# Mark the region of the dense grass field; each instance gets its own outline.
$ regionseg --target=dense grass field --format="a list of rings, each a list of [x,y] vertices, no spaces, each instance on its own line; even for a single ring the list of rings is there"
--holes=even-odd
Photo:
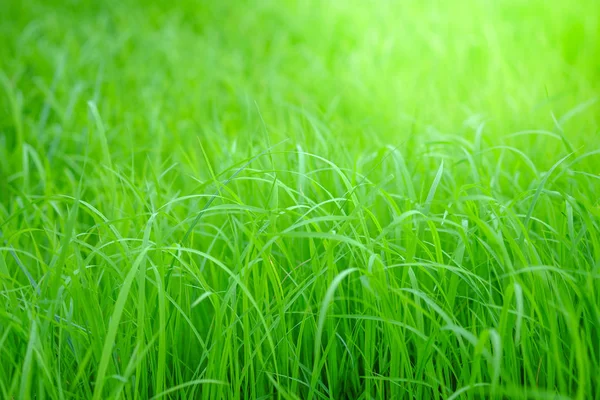
[[[556,399],[600,399],[600,6],[596,0],[216,0],[163,2],[3,0],[0,5],[0,399],[8,399]]]

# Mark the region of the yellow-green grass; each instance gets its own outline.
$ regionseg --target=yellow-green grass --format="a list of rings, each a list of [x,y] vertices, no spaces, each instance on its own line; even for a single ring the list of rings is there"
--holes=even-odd
[[[600,4],[591,0],[424,0],[267,0],[154,2],[6,0],[0,8],[0,399],[156,398],[251,399],[514,399],[549,398],[599,399],[600,353]]]

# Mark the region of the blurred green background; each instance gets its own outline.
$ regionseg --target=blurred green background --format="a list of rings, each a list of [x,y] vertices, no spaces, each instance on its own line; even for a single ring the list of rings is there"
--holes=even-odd
[[[598,141],[598,103],[592,104],[600,89],[600,8],[596,1],[479,0],[457,1],[364,1],[272,0],[159,2],[9,1],[2,4],[0,58],[5,90],[25,92],[21,106],[32,121],[44,127],[44,135],[53,136],[53,122],[76,131],[81,121],[87,121],[86,101],[94,98],[105,121],[114,132],[127,132],[132,146],[156,135],[154,121],[174,136],[186,138],[200,134],[251,140],[260,124],[257,107],[273,135],[299,139],[301,122],[337,142],[364,145],[395,142],[413,132],[425,133],[432,130],[469,136],[483,120],[490,136],[503,135],[526,129],[564,130],[575,146]],[[3,95],[1,130],[11,130],[12,119]],[[160,143],[165,152],[172,151],[167,143]],[[566,117],[576,109],[577,118]],[[558,129],[552,115],[562,123]]]

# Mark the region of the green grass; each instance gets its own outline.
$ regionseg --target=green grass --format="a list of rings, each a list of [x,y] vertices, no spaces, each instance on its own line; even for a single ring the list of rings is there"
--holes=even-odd
[[[0,9],[0,399],[148,398],[255,399],[600,399],[600,39],[600,7],[595,0],[424,0],[259,0],[178,2],[6,0]]]

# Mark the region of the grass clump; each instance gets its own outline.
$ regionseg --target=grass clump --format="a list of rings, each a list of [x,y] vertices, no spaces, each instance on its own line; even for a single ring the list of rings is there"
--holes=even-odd
[[[132,0],[82,4],[70,1],[7,1],[0,16],[0,88],[0,398],[206,398],[359,399],[600,398],[600,221],[598,101],[599,11],[595,1],[517,1],[396,2],[262,0],[144,4]]]

